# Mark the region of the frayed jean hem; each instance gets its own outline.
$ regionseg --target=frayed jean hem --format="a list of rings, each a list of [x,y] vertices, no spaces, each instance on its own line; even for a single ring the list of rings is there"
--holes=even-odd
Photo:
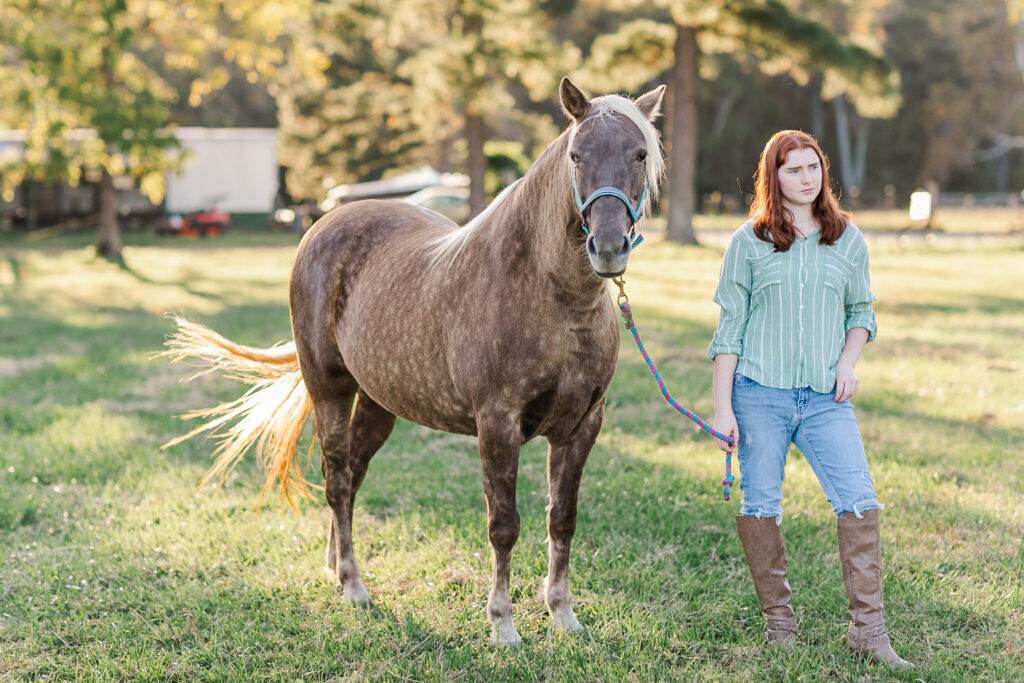
[[[837,513],[837,518],[842,518],[845,512],[853,512],[858,519],[862,519],[865,513],[874,510],[884,510],[885,505],[881,503],[875,498],[872,498],[857,502],[852,505],[853,510],[841,511]]]
[[[758,519],[769,518],[775,519],[776,525],[781,526],[782,522],[782,510],[775,510],[775,511],[762,509],[746,510],[741,505],[740,516],[746,516],[753,517]]]

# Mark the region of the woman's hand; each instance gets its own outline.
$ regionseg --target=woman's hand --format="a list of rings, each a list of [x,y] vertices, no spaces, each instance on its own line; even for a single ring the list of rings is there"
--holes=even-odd
[[[838,403],[846,400],[853,396],[857,389],[858,385],[858,380],[853,368],[852,364],[840,362],[835,367],[835,374],[836,380],[834,401]]]
[[[719,449],[726,452],[735,450],[735,446],[739,440],[738,425],[735,417],[732,411],[721,415],[716,413],[712,426],[717,431],[727,436],[731,436],[733,440],[734,445],[730,446],[727,442],[716,438],[716,443]]]

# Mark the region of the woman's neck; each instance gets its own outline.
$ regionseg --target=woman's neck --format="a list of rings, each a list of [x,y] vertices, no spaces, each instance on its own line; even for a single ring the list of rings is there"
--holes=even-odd
[[[818,226],[813,214],[812,205],[808,204],[797,205],[786,201],[783,202],[784,207],[788,209],[793,217],[793,223],[800,237],[805,237],[812,232],[817,229]]]

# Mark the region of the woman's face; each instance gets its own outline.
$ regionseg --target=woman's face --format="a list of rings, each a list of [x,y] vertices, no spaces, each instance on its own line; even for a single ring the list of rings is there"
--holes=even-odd
[[[784,201],[797,206],[811,205],[821,191],[822,175],[822,170],[820,161],[814,149],[810,148],[789,150],[783,163],[778,170],[778,177],[780,188]]]

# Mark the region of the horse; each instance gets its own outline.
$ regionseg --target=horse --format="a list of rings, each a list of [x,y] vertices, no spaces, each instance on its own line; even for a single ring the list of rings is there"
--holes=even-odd
[[[522,177],[497,197],[479,216],[462,227],[429,210],[396,200],[362,200],[332,210],[311,227],[298,246],[290,281],[292,342],[265,349],[237,345],[209,329],[181,318],[165,353],[177,360],[194,355],[254,385],[241,399],[187,415],[211,420],[168,445],[207,431],[223,437],[205,481],[226,475],[253,444],[268,469],[263,495],[279,481],[283,497],[293,504],[292,491],[312,495],[301,473],[296,442],[311,411],[320,447],[325,496],[332,513],[325,569],[350,602],[369,600],[352,549],[352,506],[371,459],[392,432],[397,416],[434,429],[478,437],[493,573],[486,613],[492,625],[491,643],[514,644],[521,640],[514,625],[509,590],[511,552],[520,532],[516,487],[520,446],[537,435],[548,439],[548,571],[544,583],[545,600],[556,631],[581,629],[572,609],[568,582],[570,546],[576,526],[578,492],[583,469],[602,424],[606,394],[616,367],[619,336],[607,280],[625,272],[638,219],[649,209],[664,175],[664,158],[653,122],[660,113],[664,85],[633,100],[617,95],[590,98],[566,77],[559,86],[561,105],[571,123]]]

